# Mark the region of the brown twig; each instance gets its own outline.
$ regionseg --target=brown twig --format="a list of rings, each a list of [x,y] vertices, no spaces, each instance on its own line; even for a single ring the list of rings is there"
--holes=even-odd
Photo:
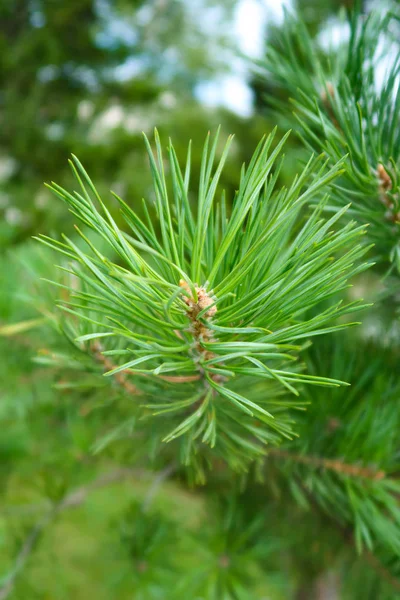
[[[299,463],[308,465],[317,468],[321,468],[333,471],[342,474],[353,477],[365,478],[370,480],[377,481],[381,480],[387,475],[384,471],[352,464],[346,463],[339,459],[329,459],[306,455],[296,454],[281,448],[274,448],[268,451],[268,456],[272,456],[290,460]]]
[[[160,375],[156,375],[157,378],[167,382],[176,383],[184,383],[197,381],[201,379],[200,375],[176,376]],[[131,369],[127,369],[126,372],[139,376],[146,377],[153,377],[153,374],[145,373],[138,373]]]
[[[127,373],[138,376],[147,377],[152,377],[153,375],[146,373],[138,373],[134,370],[129,368],[125,370],[115,374],[115,379],[117,383],[127,391],[130,395],[141,395],[142,393],[127,377]],[[99,342],[95,342],[92,346],[92,351],[96,360],[103,365],[105,373],[106,372],[113,370],[116,366],[110,359],[102,354],[102,347]],[[197,381],[201,379],[200,375],[177,376],[157,375],[157,378],[170,383],[184,383]]]
[[[92,351],[95,358],[104,368],[105,372],[112,371],[116,366],[109,358],[102,353],[102,345],[97,341],[92,344]],[[141,391],[127,378],[125,372],[121,371],[114,375],[116,382],[130,395],[141,395]]]

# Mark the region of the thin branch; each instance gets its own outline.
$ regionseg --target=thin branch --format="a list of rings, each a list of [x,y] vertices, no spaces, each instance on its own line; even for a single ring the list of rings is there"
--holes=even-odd
[[[321,468],[333,471],[340,474],[358,478],[364,478],[375,481],[382,480],[386,475],[385,471],[346,463],[339,459],[329,459],[306,455],[296,454],[281,448],[274,448],[268,451],[268,456],[286,459],[299,463],[311,466],[317,468]]]
[[[17,557],[12,571],[0,589],[0,600],[5,600],[13,590],[17,576],[23,568],[29,556],[33,550],[37,542],[43,531],[53,518],[54,516],[54,510],[37,524],[33,528],[25,540]]]
[[[128,468],[119,468],[102,475],[92,482],[88,484],[77,488],[65,496],[57,506],[57,513],[61,512],[66,509],[82,504],[90,493],[95,490],[120,481],[129,477],[142,477],[149,476],[151,473],[145,470]]]
[[[134,375],[144,377],[156,377],[161,380],[173,383],[184,383],[198,381],[201,379],[201,375],[176,376],[160,375],[161,374],[156,375],[147,373],[138,373],[132,369],[129,368],[124,371]]]
[[[152,377],[152,375],[145,373],[136,373],[133,369],[129,369],[116,373],[114,377],[117,383],[127,391],[130,395],[141,395],[142,393],[133,383],[128,380],[126,373],[129,373],[137,376]],[[99,342],[95,342],[92,346],[93,353],[96,360],[103,365],[105,372],[113,370],[116,366],[110,359],[102,354],[103,348]],[[184,383],[197,381],[201,379],[201,375],[179,376],[157,375],[157,378],[172,383]]]
[[[26,538],[16,558],[13,570],[5,580],[0,588],[0,600],[4,600],[9,597],[14,587],[16,580],[26,563],[41,536],[48,525],[62,512],[67,509],[79,506],[84,503],[90,493],[95,490],[120,481],[129,477],[145,477],[151,475],[149,471],[138,469],[124,468],[120,468],[102,475],[92,482],[86,485],[79,487],[67,494],[56,504],[52,508],[48,513],[44,515],[32,529]],[[174,471],[175,467],[170,466],[157,474],[148,492],[150,498],[147,502],[151,501],[159,485]]]
[[[159,472],[153,480],[147,492],[143,502],[143,510],[146,511],[148,510],[154,498],[163,482],[171,476],[176,470],[176,464],[170,464],[164,469]]]
[[[102,354],[103,349],[100,343],[97,341],[92,344],[92,348],[93,354],[95,358],[104,368],[105,372],[112,371],[115,367],[114,363],[107,357]],[[141,391],[129,380],[124,372],[119,372],[115,374],[115,379],[118,384],[130,395],[141,395]]]

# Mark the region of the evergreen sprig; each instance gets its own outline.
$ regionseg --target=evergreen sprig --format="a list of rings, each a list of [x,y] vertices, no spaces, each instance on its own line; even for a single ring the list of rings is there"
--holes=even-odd
[[[65,365],[73,369],[81,357],[93,356],[126,392],[142,416],[158,415],[163,440],[169,442],[181,437],[181,459],[189,465],[201,446],[208,445],[235,468],[245,468],[247,461],[264,453],[264,444],[275,444],[294,435],[290,409],[304,407],[297,390],[302,384],[339,385],[339,381],[304,373],[296,358],[310,337],[344,328],[348,323],[336,319],[360,307],[359,303],[328,302],[336,293],[345,291],[349,278],[367,267],[360,260],[366,249],[360,241],[365,230],[351,222],[339,230],[336,226],[346,207],[326,221],[321,214],[328,201],[327,187],[342,170],[342,161],[327,170],[325,157],[312,158],[287,190],[275,187],[283,161],[279,157],[287,135],[273,147],[274,132],[260,142],[248,167],[243,166],[235,198],[227,200],[218,183],[232,142],[231,137],[220,150],[218,134],[205,142],[198,192],[190,187],[190,144],[183,169],[170,142],[166,159],[156,132],[154,151],[145,137],[154,185],[154,199],[141,204],[142,217],[115,194],[128,231],[119,227],[77,157],[70,162],[81,191],[69,192],[53,182],[50,187],[87,229],[76,229],[85,246],[65,237],[63,243],[42,235],[40,239],[69,259],[61,268],[70,280],[56,283],[62,290],[61,308],[67,316],[61,325],[76,356]],[[110,251],[107,257],[90,237],[90,231],[97,233]],[[305,221],[304,209],[312,202],[317,206]],[[55,360],[60,367],[65,356]],[[55,357],[44,357],[50,363]]]
[[[336,191],[327,209],[335,212],[351,200],[352,204],[347,214],[361,223],[369,223],[368,236],[375,244],[377,257],[381,262],[392,261],[400,270],[400,129],[399,125],[400,89],[400,51],[396,36],[398,17],[393,13],[372,11],[364,18],[356,8],[340,25],[348,33],[338,45],[323,49],[318,37],[313,39],[301,18],[288,13],[273,46],[269,45],[265,60],[261,64],[261,72],[285,90],[291,100],[286,104],[287,115],[306,147],[318,152],[324,151],[332,164],[347,154],[343,175],[336,183]],[[278,108],[281,118],[284,102],[265,98]],[[294,113],[289,116],[290,106]]]
[[[398,500],[400,489],[398,477],[398,430],[400,422],[399,398],[400,386],[394,370],[398,359],[391,350],[377,352],[376,345],[355,340],[345,335],[334,343],[327,339],[322,339],[309,351],[308,364],[310,371],[319,372],[329,367],[333,375],[351,382],[351,388],[339,390],[327,390],[323,396],[310,388],[305,392],[310,401],[310,407],[305,418],[299,420],[299,438],[270,452],[271,463],[279,470],[278,477],[295,502],[307,510],[318,510],[340,528],[349,538],[359,553],[365,555],[372,552],[393,577],[398,577],[398,558],[400,554],[400,512]],[[270,470],[269,477],[274,478]]]

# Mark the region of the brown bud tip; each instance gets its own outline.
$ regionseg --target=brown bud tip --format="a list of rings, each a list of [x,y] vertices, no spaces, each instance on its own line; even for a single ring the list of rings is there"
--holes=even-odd
[[[334,431],[340,427],[341,425],[341,421],[337,418],[333,417],[329,419],[328,424],[328,428],[330,431]]]
[[[207,317],[211,317],[215,315],[217,311],[216,305],[211,306],[215,301],[209,296],[204,288],[197,288],[196,291],[198,295],[198,306],[200,310],[204,310],[208,307],[210,307],[208,311],[205,313]]]
[[[140,573],[144,573],[148,569],[148,565],[146,561],[139,561],[137,565],[137,569]]]
[[[186,291],[190,293],[191,293],[191,291],[190,287],[187,282],[182,279],[179,282],[179,286],[185,290]]]
[[[321,95],[321,99],[323,103],[326,103],[328,99],[328,95],[332,98],[334,97],[335,91],[334,87],[332,83],[328,81],[327,83],[326,81],[326,89],[322,90]]]
[[[230,560],[228,556],[226,555],[221,555],[219,559],[219,564],[221,568],[228,568],[230,565]]]
[[[391,189],[392,185],[392,182],[390,177],[384,166],[380,163],[379,163],[377,167],[377,173],[380,183],[382,189],[386,191]]]
[[[195,319],[196,315],[209,307],[211,307],[204,314],[205,317],[211,318],[216,314],[217,310],[217,306],[212,306],[214,303],[214,299],[209,295],[204,287],[199,287],[196,283],[195,287],[197,298],[197,302],[195,302],[190,288],[184,280],[180,280],[179,284],[181,288],[187,292],[189,296],[184,296],[184,300],[188,307],[188,313],[192,313]]]

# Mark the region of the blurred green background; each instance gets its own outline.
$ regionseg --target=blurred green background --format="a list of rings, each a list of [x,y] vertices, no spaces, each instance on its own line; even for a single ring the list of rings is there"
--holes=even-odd
[[[110,187],[133,206],[149,193],[150,179],[141,132],[151,135],[156,126],[166,146],[170,135],[179,155],[183,156],[189,139],[193,140],[194,175],[198,170],[205,133],[221,124],[224,137],[233,132],[237,138],[222,183],[227,190],[236,188],[241,164],[248,160],[260,138],[276,124],[262,100],[265,92],[278,98],[281,92],[251,74],[251,58],[261,58],[265,45],[278,34],[283,6],[275,0],[0,0],[0,325],[3,334],[0,341],[0,578],[4,576],[0,599],[134,598],[133,552],[123,535],[125,519],[139,519],[131,503],[148,497],[151,481],[138,473],[92,492],[76,508],[61,513],[55,524],[31,542],[37,546],[6,596],[16,554],[48,503],[100,476],[111,466],[134,463],[130,443],[118,444],[103,454],[92,456],[90,452],[103,418],[85,420],[85,403],[76,404],[62,389],[57,373],[34,364],[32,359],[46,349],[48,333],[29,320],[38,318],[35,308],[38,273],[46,277],[46,255],[31,238],[38,233],[52,234],[71,233],[73,221],[63,205],[48,193],[42,182],[53,180],[67,188],[72,180],[67,161],[70,154],[76,153],[112,208]],[[204,511],[202,496],[174,483],[161,483],[152,504],[166,517],[177,513],[188,529],[196,531]],[[302,13],[316,34],[328,21],[338,2],[301,1]],[[260,598],[288,598],[291,583],[283,577],[250,573],[260,584]],[[289,146],[294,171],[300,154],[294,138]],[[181,548],[176,560],[185,555],[190,570],[190,553]],[[141,598],[166,597],[154,590]],[[290,180],[290,168],[282,177]]]

